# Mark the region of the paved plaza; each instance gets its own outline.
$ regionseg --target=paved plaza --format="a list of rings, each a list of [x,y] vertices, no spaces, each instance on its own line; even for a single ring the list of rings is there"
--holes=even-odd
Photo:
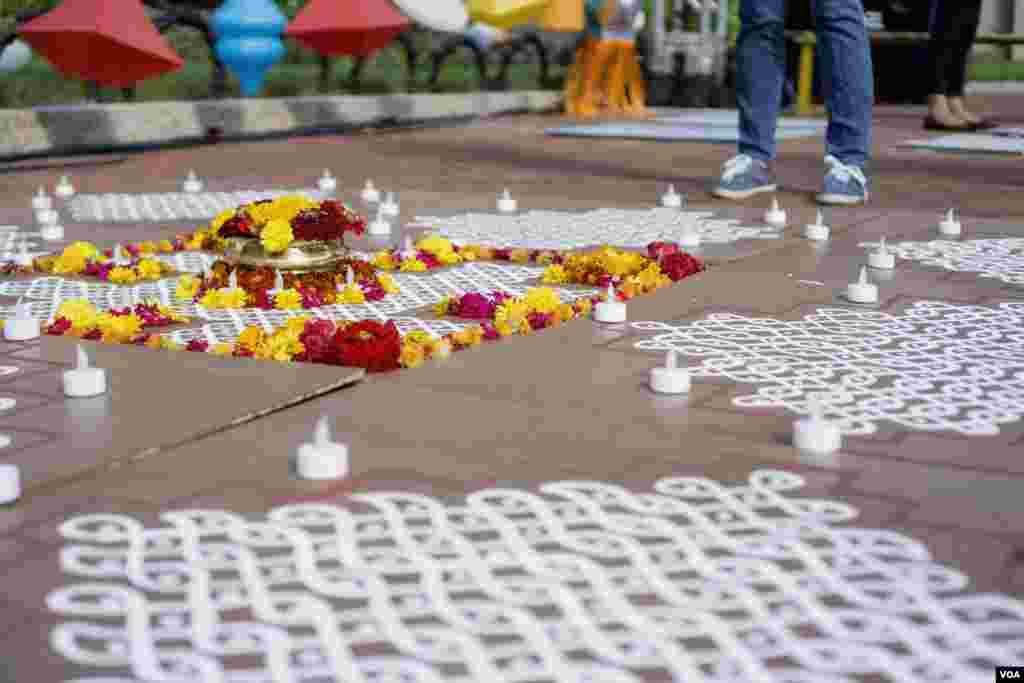
[[[0,461],[19,465],[25,494],[0,512],[0,680],[14,682],[517,681],[991,682],[995,665],[1024,665],[1024,170],[1020,156],[930,153],[899,146],[921,135],[923,109],[879,107],[868,206],[823,210],[832,238],[820,244],[802,238],[824,170],[821,136],[780,140],[778,200],[790,215],[783,231],[762,222],[770,196],[730,205],[706,192],[731,146],[544,136],[545,129],[568,123],[559,116],[506,116],[453,126],[160,150],[138,154],[34,160],[0,166],[0,225],[17,226],[38,254],[80,239],[103,245],[169,238],[200,226],[242,192],[312,188],[325,167],[338,178],[338,196],[358,207],[364,181],[397,193],[404,227],[497,246],[576,250],[607,243],[629,249],[673,237],[679,218],[656,204],[670,183],[683,193],[705,239],[693,252],[708,270],[628,302],[628,324],[604,325],[585,319],[479,346],[417,368],[362,377],[345,369],[90,343],[93,363],[110,371],[111,392],[95,399],[64,399],[60,375],[74,363],[74,341],[58,336],[0,346],[0,431],[6,438]],[[431,273],[396,273],[402,294],[370,306],[334,309],[339,317],[397,320],[401,329],[441,334],[459,328],[432,310],[446,294],[498,289],[517,294],[538,283],[542,269],[480,262]],[[0,280],[0,318],[10,317],[19,296],[41,318],[75,296],[119,306],[134,296],[169,297],[166,283],[133,293],[57,277]],[[295,477],[290,459],[323,414],[350,450],[352,473],[344,480],[314,483]],[[80,193],[62,212],[64,243],[36,240],[31,195],[67,173]],[[817,457],[793,448],[793,423],[815,404],[844,431],[841,452]],[[177,338],[222,341],[266,314],[196,311]],[[840,295],[882,238],[898,259],[894,271],[871,271],[879,303],[856,305]],[[672,350],[692,374],[692,390],[679,397],[648,390],[648,372]],[[1019,127],[1024,97],[978,97],[980,110]],[[190,168],[204,180],[208,195],[185,205],[171,198]],[[507,187],[519,202],[519,218],[493,216],[496,197]],[[962,237],[942,237],[936,226],[949,207],[961,213]],[[351,242],[359,252],[403,243],[397,236]],[[173,262],[181,272],[209,267],[200,253]]]

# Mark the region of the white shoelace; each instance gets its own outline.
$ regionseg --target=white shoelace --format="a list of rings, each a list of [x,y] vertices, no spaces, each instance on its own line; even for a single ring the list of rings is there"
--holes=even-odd
[[[741,154],[729,160],[724,164],[722,178],[726,181],[732,180],[737,175],[747,172],[751,167],[753,163],[753,159],[747,155]]]
[[[825,156],[825,163],[829,168],[829,175],[834,175],[839,182],[844,183],[848,182],[851,178],[855,179],[862,187],[866,187],[867,181],[865,176],[861,169],[855,166],[845,164],[832,155]]]

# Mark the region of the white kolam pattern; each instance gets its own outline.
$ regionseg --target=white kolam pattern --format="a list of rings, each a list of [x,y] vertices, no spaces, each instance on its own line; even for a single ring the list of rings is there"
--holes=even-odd
[[[234,343],[246,326],[255,325],[268,332],[286,323],[288,319],[303,315],[310,315],[316,318],[334,320],[360,320],[373,318],[345,312],[354,317],[348,317],[333,310],[338,307],[323,307],[318,309],[303,310],[271,311],[248,310],[244,311],[230,311],[233,315],[203,325],[199,328],[180,330],[163,335],[177,343],[184,344],[196,339],[212,344],[227,343]],[[439,320],[400,316],[378,320],[392,320],[403,335],[416,330],[426,332],[436,338],[465,329],[470,322],[447,319]]]
[[[78,195],[69,202],[68,208],[71,218],[76,221],[103,222],[145,222],[199,220],[210,220],[222,212],[260,199],[274,199],[285,195],[300,194],[315,200],[326,199],[330,196],[313,189],[296,189],[292,190],[251,190],[231,192],[204,192],[193,194],[181,192],[132,194],[116,193]]]
[[[662,352],[673,349],[684,358],[701,358],[699,364],[688,368],[695,377],[723,378],[743,384],[758,385],[755,393],[734,398],[734,405],[749,408],[784,408],[799,414],[809,414],[812,401],[818,401],[827,419],[835,421],[846,434],[863,435],[875,433],[883,421],[908,429],[930,431],[948,430],[967,435],[996,435],[1001,426],[1024,418],[1024,302],[1009,302],[990,307],[923,301],[914,303],[900,315],[852,308],[823,308],[796,321],[749,317],[728,313],[716,313],[691,323],[636,322],[632,328],[656,334],[635,344],[638,349]]]
[[[842,502],[790,497],[805,482],[793,473],[754,471],[746,484],[726,485],[704,478],[667,478],[656,482],[652,492],[636,493],[605,483],[568,481],[544,484],[538,493],[507,489],[480,490],[458,505],[407,492],[352,495],[355,506],[300,504],[273,509],[259,522],[217,509],[163,513],[164,527],[150,528],[119,514],[70,518],[62,526],[61,571],[82,580],[49,593],[48,607],[67,619],[52,630],[51,644],[64,658],[119,682],[264,683],[343,681],[352,683],[491,682],[640,683],[640,672],[662,672],[679,683],[856,683],[860,681],[990,683],[995,664],[1020,661],[1024,653],[1024,604],[1005,595],[965,593],[968,578],[933,561],[925,545],[895,532],[839,526],[858,513]]]
[[[620,247],[644,247],[655,241],[678,241],[683,234],[694,229],[699,232],[703,243],[725,244],[745,239],[776,239],[782,235],[779,231],[763,226],[743,226],[737,220],[712,218],[712,212],[680,211],[676,209],[654,208],[639,210],[608,209],[580,212],[533,210],[518,214],[471,213],[449,217],[417,216],[413,224],[418,227],[424,227],[453,240],[497,247],[566,250],[601,244]]]
[[[92,280],[75,280],[54,276],[47,276],[28,280],[16,280],[0,282],[0,296],[24,297],[24,303],[28,304],[34,317],[41,320],[50,320],[64,301],[82,299],[87,300],[101,310],[124,307],[148,301],[156,301],[184,315],[191,317],[199,317],[199,308],[191,303],[178,301],[174,295],[177,283],[176,278],[166,278],[133,286],[118,285]],[[14,302],[0,306],[0,319],[14,316]]]
[[[949,271],[977,273],[979,277],[995,279],[1017,286],[1024,286],[1024,238],[1001,238],[963,241],[941,240],[922,242],[905,241],[886,245],[899,258],[915,261],[925,265],[935,266]],[[878,243],[861,243],[861,247],[874,248]]]

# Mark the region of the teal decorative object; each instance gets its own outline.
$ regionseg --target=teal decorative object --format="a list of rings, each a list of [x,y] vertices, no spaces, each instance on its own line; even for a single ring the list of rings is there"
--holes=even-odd
[[[243,96],[257,96],[261,90],[266,74],[272,66],[282,59],[285,53],[281,37],[287,26],[287,19],[277,8],[271,0],[228,0],[212,15],[211,26],[216,37],[215,50],[218,58],[239,80]]]

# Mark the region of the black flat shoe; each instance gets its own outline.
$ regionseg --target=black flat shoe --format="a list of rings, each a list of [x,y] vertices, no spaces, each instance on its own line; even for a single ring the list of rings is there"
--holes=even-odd
[[[942,123],[929,116],[924,120],[923,129],[931,131],[954,132],[970,132],[976,129],[966,124],[958,126],[951,126]]]

